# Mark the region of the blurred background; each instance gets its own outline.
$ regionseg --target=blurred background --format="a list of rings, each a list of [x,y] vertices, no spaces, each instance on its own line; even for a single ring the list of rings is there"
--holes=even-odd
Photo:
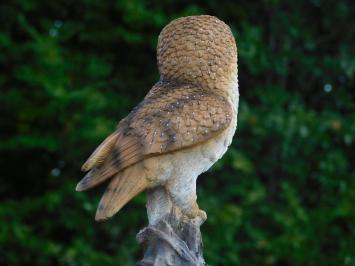
[[[159,31],[173,18],[195,14],[210,14],[218,17],[230,25],[237,40],[239,58],[240,104],[237,132],[229,152],[211,170],[200,177],[198,187],[199,205],[208,212],[209,218],[202,227],[206,260],[211,265],[355,265],[355,157],[354,148],[355,126],[354,58],[355,12],[354,1],[339,0],[335,1],[312,0],[294,1],[267,0],[259,1],[186,1],[158,0],[152,1],[132,0],[118,1],[70,0],[45,1],[31,0],[11,0],[0,3],[0,265],[116,265],[133,265],[143,255],[135,239],[136,232],[146,225],[145,195],[139,196],[112,219],[103,223],[94,223],[94,214],[104,186],[85,193],[75,193],[75,186],[82,176],[79,168],[96,146],[114,129],[116,124],[140,101],[159,77],[156,65],[155,50]]]

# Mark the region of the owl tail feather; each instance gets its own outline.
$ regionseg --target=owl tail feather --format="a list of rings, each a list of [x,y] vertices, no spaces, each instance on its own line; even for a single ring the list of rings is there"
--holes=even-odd
[[[95,186],[101,183],[115,174],[118,171],[112,167],[101,167],[109,156],[116,143],[118,142],[119,136],[117,133],[113,133],[104,140],[97,148],[83,165],[81,169],[84,171],[89,171],[80,182],[76,185],[76,191],[83,191]]]
[[[111,151],[115,143],[118,141],[119,136],[116,132],[114,133],[113,133],[104,140],[97,148],[87,160],[83,165],[81,169],[86,172],[92,169],[101,165],[107,157],[108,155]]]
[[[137,175],[138,171],[137,172],[135,165],[115,175],[106,190],[98,206],[95,218],[96,221],[104,220],[109,218],[119,211],[122,207],[134,197],[141,192],[145,190],[148,186],[148,180],[143,176]]]

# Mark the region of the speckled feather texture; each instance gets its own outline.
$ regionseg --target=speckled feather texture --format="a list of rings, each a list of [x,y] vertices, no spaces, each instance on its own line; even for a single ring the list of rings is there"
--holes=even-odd
[[[76,189],[81,192],[106,180],[111,180],[100,202],[95,220],[107,219],[116,213],[133,197],[144,190],[149,190],[147,207],[150,224],[154,224],[159,218],[171,211],[172,206],[179,209],[183,215],[191,219],[206,219],[205,211],[200,210],[196,202],[196,180],[199,175],[210,168],[226,151],[232,140],[236,128],[238,103],[237,60],[237,53],[235,41],[229,27],[223,22],[212,16],[203,15],[179,18],[166,26],[159,35],[157,55],[160,78],[140,104],[134,108],[130,114],[119,123],[116,130],[100,145],[83,165],[81,170],[89,172],[78,184]]]

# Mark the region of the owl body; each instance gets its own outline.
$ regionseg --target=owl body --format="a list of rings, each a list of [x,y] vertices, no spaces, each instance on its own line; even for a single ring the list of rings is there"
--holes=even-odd
[[[118,211],[133,197],[144,190],[149,190],[147,207],[149,221],[152,225],[163,216],[171,211],[173,206],[177,208],[188,218],[206,219],[206,214],[197,206],[196,181],[198,176],[209,169],[227,150],[232,141],[236,129],[239,97],[238,84],[237,50],[234,38],[228,26],[217,18],[203,15],[182,18],[175,20],[166,26],[159,35],[157,55],[160,78],[140,104],[125,118],[121,120],[116,129],[94,152],[81,168],[85,171],[89,171],[77,186],[78,192],[89,188],[111,178],[110,184],[100,202],[96,215],[96,220],[102,220],[110,217]]]
[[[158,189],[156,195],[152,194],[148,195],[149,205],[147,203],[149,223],[154,224],[171,211],[171,207],[173,203],[178,205],[185,213],[189,213],[193,217],[201,214],[200,218],[205,219],[205,213],[201,212],[196,204],[196,182],[199,175],[207,170],[224,155],[231,143],[236,130],[239,99],[237,65],[236,70],[229,85],[231,88],[228,96],[228,100],[232,107],[233,111],[231,122],[227,129],[214,138],[201,145],[196,146],[162,156],[159,160],[158,165],[155,158],[148,159],[142,162],[138,167],[145,170],[146,176],[154,179],[151,186],[152,192],[159,186],[163,187],[162,191]]]

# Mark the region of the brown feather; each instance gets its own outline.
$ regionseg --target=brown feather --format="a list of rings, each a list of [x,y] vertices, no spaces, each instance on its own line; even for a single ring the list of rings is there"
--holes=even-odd
[[[125,148],[121,151],[120,141],[112,148],[110,153],[106,159],[103,164],[96,168],[94,168],[86,174],[82,180],[77,184],[76,191],[83,191],[95,186],[103,182],[122,170],[128,166],[133,164],[141,160],[141,155],[140,157],[142,147],[131,141],[126,143]]]
[[[120,123],[115,133],[109,136],[97,149],[84,165],[83,168],[92,170],[78,183],[76,190],[82,191],[92,187],[104,181],[128,167],[148,157],[164,153],[178,150],[204,142],[214,137],[227,128],[231,120],[232,114],[232,109],[229,103],[223,96],[217,95],[209,90],[196,87],[181,85],[165,84],[161,82],[154,86],[154,94],[148,94],[144,101]],[[160,99],[155,99],[156,95],[160,95]]]
[[[76,191],[83,191],[93,187],[103,182],[111,177],[118,172],[115,168],[111,167],[103,167],[99,168],[95,168],[89,171],[84,177],[77,185],[76,187]]]
[[[97,167],[101,164],[102,164],[105,159],[108,155],[112,148],[115,143],[117,142],[118,136],[117,132],[114,132],[104,140],[82,166],[82,171],[86,171],[90,170],[95,167]]]
[[[228,26],[214,17],[208,16],[194,16],[178,19],[172,22],[163,29],[159,37],[157,49],[158,66],[161,77],[141,103],[124,119],[120,122],[115,133],[110,136],[99,146],[82,167],[84,171],[90,171],[77,186],[77,190],[83,190],[96,185],[114,176],[101,201],[96,216],[97,220],[105,219],[111,216],[116,212],[134,196],[146,188],[148,184],[146,178],[141,176],[145,171],[135,169],[139,166],[138,162],[148,158],[198,145],[216,137],[230,125],[234,112],[229,100],[230,86],[236,70],[237,52],[234,38]]]
[[[148,180],[143,176],[140,168],[138,169],[134,166],[121,172],[114,177],[110,183],[101,199],[96,213],[95,220],[104,220],[111,217],[116,213],[130,200],[135,196],[147,188],[148,184]]]

